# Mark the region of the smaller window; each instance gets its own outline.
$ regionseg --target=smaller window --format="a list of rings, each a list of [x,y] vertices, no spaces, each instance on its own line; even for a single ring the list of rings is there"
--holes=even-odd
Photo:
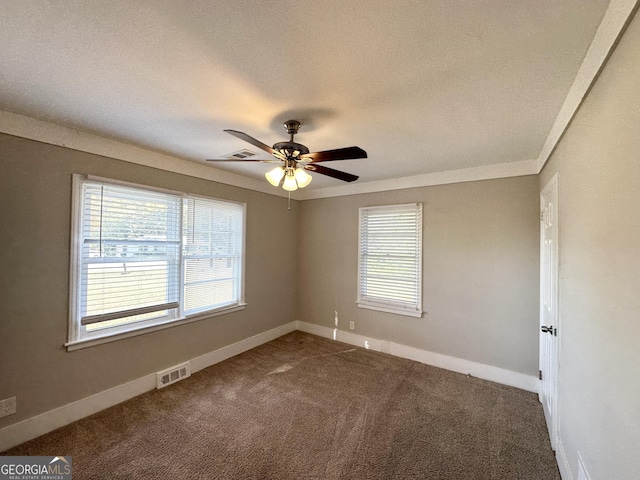
[[[359,307],[418,317],[422,317],[422,204],[406,204],[389,206],[364,207],[359,209],[359,267],[357,303]]]

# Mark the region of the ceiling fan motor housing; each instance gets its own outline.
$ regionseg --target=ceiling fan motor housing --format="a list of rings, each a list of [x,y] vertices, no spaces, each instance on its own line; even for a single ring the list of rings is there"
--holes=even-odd
[[[298,133],[301,123],[296,120],[287,120],[283,125],[290,136],[290,140],[287,142],[279,142],[273,145],[273,149],[279,151],[288,158],[297,158],[303,154],[308,154],[310,151],[306,146],[293,141],[294,135]]]
[[[311,151],[304,145],[292,141],[290,142],[279,142],[273,145],[273,149],[280,151],[288,157],[296,157],[303,154],[307,154]],[[295,150],[299,152],[299,155],[294,155]]]

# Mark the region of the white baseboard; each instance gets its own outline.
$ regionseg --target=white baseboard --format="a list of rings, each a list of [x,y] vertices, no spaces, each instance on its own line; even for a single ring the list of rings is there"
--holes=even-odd
[[[153,389],[156,387],[156,374],[154,373],[104,391],[27,419],[0,429],[0,453],[8,449],[85,417],[122,402]]]
[[[295,330],[299,330],[327,338],[412,360],[464,374],[468,374],[484,379],[534,392],[538,392],[538,381],[536,377],[415,348],[400,344],[362,336],[357,334],[300,321],[294,321],[189,360],[192,373],[203,369],[270,341]],[[8,449],[44,434],[156,388],[156,372],[129,382],[0,429],[0,452]],[[562,478],[572,480],[570,475]]]
[[[296,322],[294,321],[277,327],[267,331],[213,351],[190,360],[191,373],[193,373],[225,360],[282,336],[287,334],[296,330]]]
[[[539,380],[534,375],[528,375],[496,367],[428,351],[392,342],[367,337],[349,332],[300,321],[297,321],[297,329],[309,333],[388,354],[464,374],[468,374],[483,379],[537,393]]]
[[[574,480],[568,461],[563,445],[559,437],[556,442],[556,459],[559,469],[562,480]]]
[[[52,431],[56,429],[93,414],[156,388],[156,372],[112,388],[0,429],[0,452]],[[297,322],[291,322],[275,328],[189,360],[192,373],[237,355],[295,330]]]

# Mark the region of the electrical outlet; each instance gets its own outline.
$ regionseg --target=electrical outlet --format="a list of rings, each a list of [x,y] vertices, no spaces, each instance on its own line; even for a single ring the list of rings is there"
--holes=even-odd
[[[0,401],[0,417],[4,417],[16,413],[16,396]]]
[[[349,325],[350,330],[355,330],[355,322],[350,320]]]

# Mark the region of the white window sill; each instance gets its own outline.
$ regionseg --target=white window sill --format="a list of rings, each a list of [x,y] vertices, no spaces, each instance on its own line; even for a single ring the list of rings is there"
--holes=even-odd
[[[137,327],[137,328],[132,325],[132,329],[122,332],[115,333],[110,333],[106,331],[101,335],[96,335],[89,338],[71,341],[64,344],[68,351],[73,351],[82,349],[140,335],[151,333],[156,331],[198,321],[217,316],[235,312],[245,309],[247,303],[241,303],[223,309],[199,313],[182,318],[166,320],[165,322],[149,326]]]
[[[358,307],[373,310],[389,313],[420,318],[423,316],[424,312],[415,310],[405,309],[391,305],[384,305],[358,301],[356,302]]]

